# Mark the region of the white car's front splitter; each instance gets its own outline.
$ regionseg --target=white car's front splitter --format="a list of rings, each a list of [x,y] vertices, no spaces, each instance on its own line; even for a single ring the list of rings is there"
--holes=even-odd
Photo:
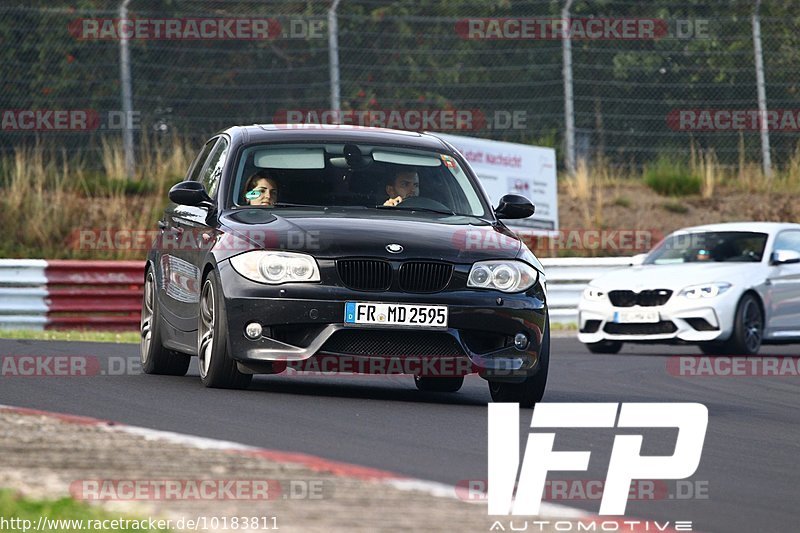
[[[726,339],[730,336],[738,297],[734,294],[726,294],[715,297],[712,308],[711,302],[694,300],[673,296],[665,305],[650,307],[614,307],[609,300],[597,301],[581,300],[578,313],[579,340],[584,343],[596,343],[606,340],[648,342],[663,342],[677,339],[688,342],[703,342]],[[633,311],[657,312],[658,323],[628,322],[625,316]]]

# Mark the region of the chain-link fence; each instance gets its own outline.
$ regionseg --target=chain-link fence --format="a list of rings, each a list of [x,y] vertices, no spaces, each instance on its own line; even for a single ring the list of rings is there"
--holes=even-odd
[[[745,161],[761,164],[763,142],[759,106],[754,27],[759,21],[763,46],[765,106],[769,109],[769,152],[777,166],[785,165],[796,149],[800,127],[798,15],[793,0],[766,0],[762,3],[740,0],[595,0],[433,0],[411,1],[343,0],[335,2],[235,0],[75,0],[68,2],[41,0],[4,0],[0,6],[0,109],[2,116],[0,155],[7,156],[22,144],[63,151],[99,168],[104,141],[118,142],[127,128],[138,151],[162,137],[176,134],[199,142],[217,130],[232,124],[330,120],[329,110],[340,105],[348,122],[440,131],[556,147],[563,163],[566,146],[580,159],[602,158],[612,164],[637,166],[660,157],[687,158],[690,147],[714,152],[722,164],[735,165]],[[332,97],[331,62],[338,62],[339,98]],[[124,100],[126,56],[130,62],[130,113]],[[338,44],[329,34],[331,19],[338,23]]]

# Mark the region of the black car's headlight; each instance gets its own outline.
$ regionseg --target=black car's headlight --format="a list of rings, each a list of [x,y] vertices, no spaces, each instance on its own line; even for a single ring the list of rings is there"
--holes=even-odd
[[[526,263],[513,260],[494,260],[477,262],[472,267],[468,277],[467,286],[473,288],[498,290],[509,293],[525,291],[536,283],[538,275],[538,271]]]
[[[230,258],[231,264],[236,272],[246,278],[257,282],[271,284],[278,284],[290,282],[320,282],[320,275],[318,266],[314,258],[307,254],[276,251],[251,251]]]

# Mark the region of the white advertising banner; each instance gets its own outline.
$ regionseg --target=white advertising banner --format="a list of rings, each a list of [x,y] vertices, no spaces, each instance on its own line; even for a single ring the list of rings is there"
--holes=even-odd
[[[558,215],[556,169],[556,155],[554,149],[499,141],[436,133],[440,137],[455,146],[465,157],[478,176],[493,205],[497,206],[501,197],[507,194],[520,194],[531,200],[536,208],[535,214],[527,219],[507,221],[508,225],[515,227],[527,227],[548,230],[558,230]]]

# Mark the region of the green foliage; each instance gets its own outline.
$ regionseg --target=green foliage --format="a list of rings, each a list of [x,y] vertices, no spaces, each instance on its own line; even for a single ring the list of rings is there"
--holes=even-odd
[[[692,173],[686,164],[666,157],[661,157],[654,163],[647,166],[643,174],[645,184],[659,194],[667,196],[675,196],[679,197],[699,194],[702,186],[702,178]]]
[[[119,515],[109,513],[98,507],[75,501],[71,498],[63,498],[56,500],[37,500],[21,497],[9,490],[0,490],[0,515],[7,520],[13,518],[24,520],[29,520],[32,528],[36,527],[41,516],[51,520],[83,520],[83,526],[87,525],[87,521],[120,519]],[[76,523],[68,524],[55,524],[51,522],[46,530],[55,533],[64,533],[82,530],[80,527],[74,527]],[[144,532],[158,530],[132,528],[128,522],[128,527],[120,529],[116,531],[137,531]],[[127,520],[138,520],[129,516]]]

